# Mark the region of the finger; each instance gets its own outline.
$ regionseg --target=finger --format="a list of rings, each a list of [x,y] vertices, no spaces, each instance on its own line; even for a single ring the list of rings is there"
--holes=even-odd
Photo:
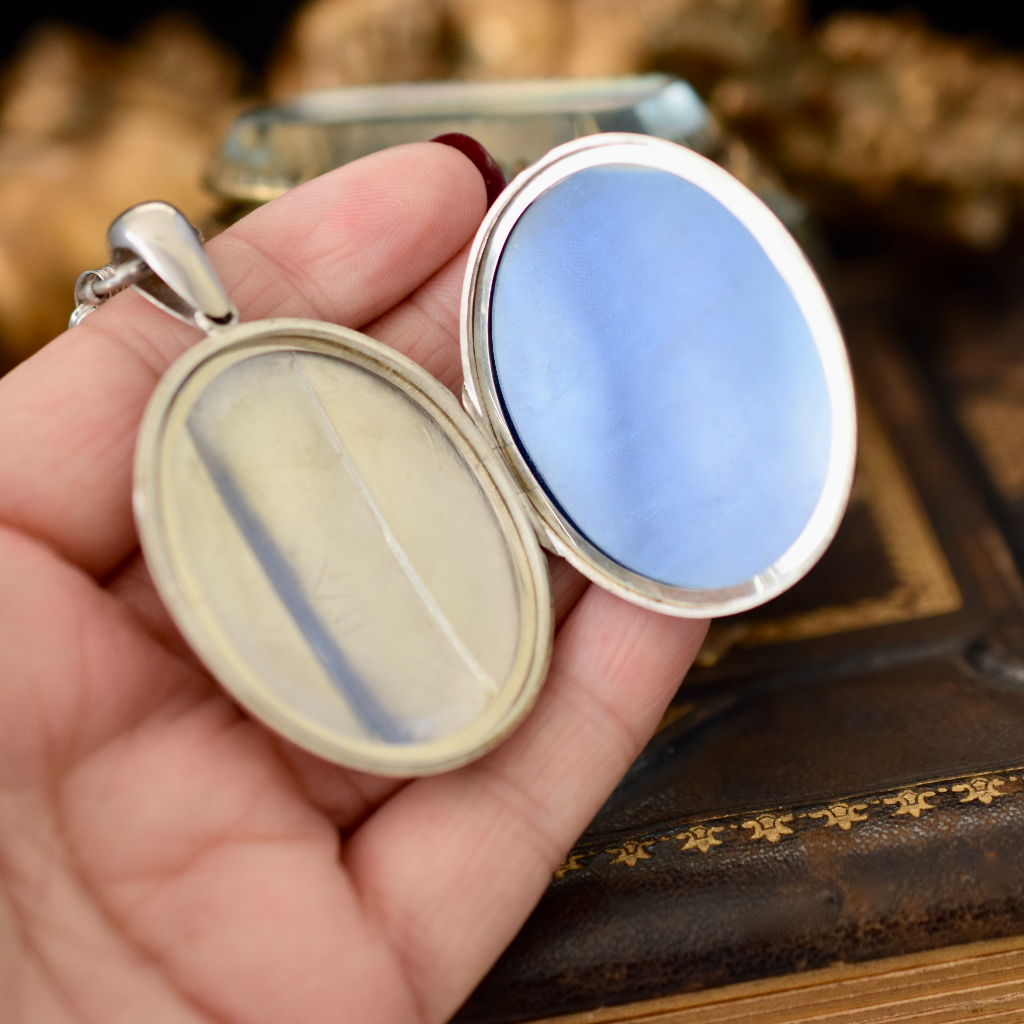
[[[160,708],[187,707],[209,695],[213,687],[209,677],[170,653],[141,630],[121,602],[97,587],[94,581],[36,541],[0,527],[0,703],[0,787],[56,777],[96,747]]]
[[[408,355],[450,390],[457,391],[462,384],[462,367],[459,343],[459,308],[466,262],[470,248],[468,244],[449,263],[404,301],[379,318],[363,327],[363,331],[378,340]]]
[[[109,579],[105,588],[107,593],[118,598],[127,607],[144,630],[177,657],[201,671],[206,670],[184,639],[156,591],[141,551],[136,549]]]
[[[547,559],[548,563],[549,583],[552,596],[556,629],[560,628],[590,586],[590,581],[563,559],[549,554]]]
[[[356,326],[379,317],[453,258],[471,238],[484,212],[485,190],[479,174],[467,158],[450,148],[427,142],[370,155],[297,189],[249,216],[209,244],[211,262],[246,319],[279,316],[311,317]],[[132,450],[142,409],[161,373],[198,335],[164,315],[131,291],[119,296],[0,381],[0,436],[18,441],[0,447],[0,522],[38,537],[94,575],[106,574],[126,558],[136,543],[129,502]]]
[[[551,879],[552,872],[643,747],[695,655],[707,624],[662,616],[622,602],[597,587],[590,586],[562,629],[547,682],[538,704],[519,731],[491,755],[454,773],[411,783],[383,807],[351,838],[345,861],[365,903],[389,937],[430,1020],[447,1020],[513,937]],[[414,837],[416,857],[409,858],[409,837]]]
[[[319,810],[342,832],[343,837],[362,824],[365,819],[396,792],[409,783],[408,779],[374,775],[340,767],[305,751],[282,739],[278,739],[277,743],[285,760],[292,770],[304,795]]]
[[[75,852],[75,865],[106,917],[126,936],[127,944],[208,1020],[254,1024],[325,1024],[330,1021],[391,1022],[415,1020],[408,992],[381,935],[363,918],[356,896],[339,866],[337,830],[301,797],[267,734],[239,715],[225,699],[213,696],[179,713],[155,715],[98,750],[62,783],[57,796],[64,833]]]

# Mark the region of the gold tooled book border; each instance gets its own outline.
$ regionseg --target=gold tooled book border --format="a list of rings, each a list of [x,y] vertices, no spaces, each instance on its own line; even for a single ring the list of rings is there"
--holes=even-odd
[[[554,873],[555,884],[578,872],[615,867],[629,870],[655,858],[682,856],[710,856],[741,843],[781,845],[810,830],[827,829],[837,835],[853,835],[867,823],[884,818],[888,825],[918,823],[934,811],[971,805],[977,809],[988,809],[1007,796],[1024,793],[1024,766],[994,771],[936,778],[869,794],[860,794],[826,802],[764,809],[736,814],[687,816],[643,830],[584,838],[570,853]]]

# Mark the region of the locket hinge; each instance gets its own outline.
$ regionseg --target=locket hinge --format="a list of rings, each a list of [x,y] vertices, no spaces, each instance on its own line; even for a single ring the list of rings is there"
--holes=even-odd
[[[68,326],[73,327],[109,298],[131,286],[161,309],[208,334],[236,325],[240,316],[211,267],[204,251],[202,236],[174,206],[165,202],[151,201],[132,206],[111,224],[107,237],[112,261],[103,267],[85,272],[79,277],[75,291],[76,308]]]

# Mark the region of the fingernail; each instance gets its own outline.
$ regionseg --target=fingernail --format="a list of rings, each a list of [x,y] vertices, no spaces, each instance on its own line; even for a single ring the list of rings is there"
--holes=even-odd
[[[488,151],[476,140],[470,136],[462,133],[445,133],[431,140],[435,142],[455,148],[472,161],[479,171],[485,183],[488,209],[505,187],[505,177],[500,167]]]

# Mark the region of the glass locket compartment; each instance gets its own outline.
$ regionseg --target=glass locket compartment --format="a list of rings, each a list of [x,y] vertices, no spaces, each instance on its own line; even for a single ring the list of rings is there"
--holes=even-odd
[[[852,485],[856,446],[856,419],[851,375],[839,327],[818,279],[791,235],[763,203],[725,170],[691,150],[648,136],[609,134],[589,136],[559,147],[517,177],[492,207],[477,234],[466,271],[461,320],[466,408],[503,455],[523,490],[543,543],[601,586],[634,603],[668,614],[698,618],[729,615],[763,604],[792,585],[816,563],[838,529]],[[639,553],[653,571],[636,570],[582,528],[561,488],[545,477],[544,459],[569,490],[590,470],[575,496],[594,506],[588,486],[606,501],[619,500],[618,521],[597,524],[624,549],[640,549],[651,517],[638,516],[628,537],[615,530],[650,493],[663,503],[661,523],[678,574],[706,577],[699,585],[665,581],[657,552]],[[651,419],[621,459],[599,457],[616,439],[587,435],[594,408],[575,414],[583,389],[615,393],[641,362],[650,338],[620,313],[643,320],[646,304],[669,326],[644,373],[634,374],[632,408],[610,414],[611,427],[626,436],[636,419]],[[766,539],[767,556],[752,547],[725,584],[715,580],[716,566],[764,522],[788,520],[790,535]],[[621,464],[647,459],[653,468],[632,494],[603,485]],[[519,400],[531,415],[517,423],[496,353],[498,327],[505,329],[505,376],[518,376]],[[705,487],[704,505],[661,485],[674,473],[685,488],[687,471]],[[721,507],[746,492],[747,506],[715,534]],[[553,408],[552,424],[537,449],[523,436]],[[728,480],[703,471],[707,453],[734,466]],[[626,355],[603,369],[601,343]],[[685,565],[686,546],[702,549],[703,564]],[[712,397],[703,394],[714,371],[726,378]],[[665,276],[673,258],[693,281]],[[517,278],[498,308],[505,273]],[[646,288],[660,274],[671,295]],[[684,291],[700,313],[691,328]],[[631,282],[640,301],[618,301]],[[510,251],[513,261],[535,265],[506,272]],[[519,372],[539,352],[537,372]],[[775,464],[765,465],[771,441],[776,442]],[[800,484],[802,506],[786,496]],[[730,440],[730,432],[745,422],[751,428]],[[672,435],[682,443],[656,450]],[[685,354],[674,365],[664,350]],[[717,363],[707,353],[720,342]],[[607,288],[599,278],[612,265]],[[704,230],[688,231],[690,218]],[[805,471],[813,461],[817,478]],[[658,254],[653,239],[666,243]]]
[[[134,502],[141,543],[156,587],[189,643],[213,674],[248,711],[288,739],[328,760],[375,773],[410,775],[447,770],[480,756],[516,726],[533,702],[546,674],[553,628],[545,559],[509,474],[453,396],[415,363],[356,331],[314,321],[283,319],[244,324],[216,334],[183,355],[162,379],[147,408],[137,441]]]

